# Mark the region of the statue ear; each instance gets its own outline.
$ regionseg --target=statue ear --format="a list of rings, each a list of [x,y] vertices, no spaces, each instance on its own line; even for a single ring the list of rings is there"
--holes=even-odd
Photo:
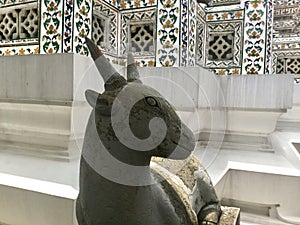
[[[96,105],[99,94],[99,93],[96,92],[92,90],[88,89],[87,91],[86,89],[85,95],[86,99],[90,106],[94,108]]]
[[[87,89],[85,93],[86,98],[89,104],[92,108],[96,108],[98,113],[99,112],[102,115],[107,116],[111,116],[112,103],[114,100],[114,98],[106,95],[102,98],[98,98],[100,94],[92,90]],[[116,111],[119,111],[119,107],[117,105]]]

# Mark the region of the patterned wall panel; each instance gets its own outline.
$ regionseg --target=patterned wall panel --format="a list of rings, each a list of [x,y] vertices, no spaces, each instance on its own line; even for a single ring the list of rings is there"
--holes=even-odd
[[[224,21],[240,20],[243,19],[244,15],[244,12],[245,11],[236,9],[237,10],[224,11],[208,12],[206,15],[206,20],[207,22]]]
[[[280,50],[282,51],[277,51],[273,52],[272,63],[272,72],[275,74],[294,74],[295,76],[295,81],[296,83],[300,83],[300,50]]]
[[[196,20],[197,24],[196,33],[196,64],[202,66],[203,66],[205,62],[204,63],[205,57],[204,58],[205,53],[205,49],[206,31],[206,24],[205,20],[206,16],[204,9],[202,8],[200,4],[197,4],[197,9]]]
[[[267,29],[266,34],[267,32],[266,43],[266,49],[265,70],[264,74],[271,74],[272,72],[272,50],[273,32],[273,19],[274,9],[273,0],[268,0],[267,4]]]
[[[0,4],[0,56],[13,55],[39,54],[39,47],[38,45],[39,39],[38,37],[39,33],[39,29],[38,6],[37,1],[1,1]]]
[[[73,52],[84,55],[88,55],[89,53],[87,46],[85,44],[85,36],[87,36],[91,39],[92,29],[92,0],[75,0],[74,5],[74,13],[75,11],[74,20],[73,30],[74,40],[74,48]]]
[[[63,50],[62,50],[64,53],[73,52],[73,30],[74,22],[73,24],[74,18],[74,1],[72,0],[64,0],[64,12],[63,19],[64,23],[63,34]]]
[[[121,1],[113,0],[103,0],[112,6],[116,9],[120,10],[131,9],[138,9],[143,8],[152,7],[157,5],[157,0],[119,0]]]
[[[127,51],[134,47],[134,42],[135,42],[134,38],[137,34],[138,30],[144,29],[144,38],[146,34],[149,38],[153,38],[150,40],[154,42],[148,44],[150,45],[142,51],[138,51],[134,52],[135,55],[154,56],[155,50],[155,46],[154,37],[156,32],[155,28],[156,28],[155,20],[156,16],[156,8],[154,7],[146,10],[142,10],[128,11],[121,12],[121,18],[120,22],[121,26],[120,37],[120,55],[126,56]],[[152,32],[150,33],[147,32]]]
[[[157,28],[157,41],[156,62],[156,66],[179,66],[179,60],[180,48],[179,50],[180,42],[179,38],[181,38],[179,29],[180,25],[180,14],[181,8],[179,0],[159,0],[158,3]]]
[[[108,37],[104,37],[104,42],[106,42],[103,46],[99,46],[103,49],[113,54],[117,54],[118,52],[118,11],[112,7],[111,7],[103,2],[99,2],[101,3],[95,3],[93,11],[94,16],[95,15],[101,15],[104,20],[105,26],[103,31],[103,35]],[[99,34],[96,33],[96,30],[94,24],[98,21],[93,21],[93,40],[97,42],[95,39]]]
[[[284,50],[291,51],[300,50],[300,36],[296,35],[298,36],[290,37],[275,37],[273,40],[273,51],[277,51]]]
[[[197,39],[196,41],[197,23],[196,17],[197,11],[197,4],[195,0],[190,0],[189,5],[189,35],[188,54],[188,65],[191,66],[195,66],[196,62],[196,47]]]
[[[27,46],[9,46],[11,47],[5,46],[0,46],[0,56],[20,55],[37,54],[39,54],[39,46],[37,45],[29,45]]]
[[[206,67],[211,68],[225,68],[240,67],[241,65],[242,58],[241,54],[242,50],[242,21],[236,21],[234,22],[213,22],[207,24],[207,28],[208,36],[206,53],[207,57],[206,58]]]
[[[208,70],[215,74],[222,75],[237,75],[241,74],[241,68],[239,67],[235,67],[237,68],[217,68],[211,69],[211,68]]]
[[[187,66],[188,64],[188,57],[189,39],[189,0],[181,0],[181,14],[180,19],[181,17],[180,35],[181,33],[180,42],[180,66]]]
[[[41,32],[40,39],[40,53],[45,53],[49,54],[56,53],[61,53],[62,51],[63,28],[63,19],[62,21],[63,13],[63,7],[64,5],[63,0],[41,0],[41,17],[40,34]]]
[[[12,6],[12,5],[14,6],[22,4],[25,4],[33,2],[37,2],[37,0],[0,0],[0,8],[5,7]]]
[[[267,20],[267,16],[273,12],[269,12],[271,5],[269,4],[269,0],[245,0],[244,3],[245,7],[244,38],[243,62],[242,71],[243,74],[263,74],[266,72],[265,67],[266,61],[271,59],[265,55],[270,54],[270,43],[267,38],[269,34],[268,28],[270,27],[269,21]],[[269,52],[266,51],[269,50]]]

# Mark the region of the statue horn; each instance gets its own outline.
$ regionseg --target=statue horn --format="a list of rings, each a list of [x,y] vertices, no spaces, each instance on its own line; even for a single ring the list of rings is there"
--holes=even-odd
[[[93,59],[95,63],[97,68],[101,75],[105,83],[114,75],[115,76],[120,76],[118,73],[111,64],[105,57],[101,51],[98,47],[92,40],[87,37],[85,37],[86,43]]]
[[[133,55],[130,51],[127,56],[127,81],[129,82],[136,81],[141,82],[139,78],[139,73],[137,68],[136,65]]]

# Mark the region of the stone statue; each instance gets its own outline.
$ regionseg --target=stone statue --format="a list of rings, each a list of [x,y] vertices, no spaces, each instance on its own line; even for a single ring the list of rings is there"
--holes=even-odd
[[[86,90],[86,99],[93,109],[90,116],[86,130],[80,166],[80,191],[76,205],[76,214],[79,225],[180,225],[217,224],[221,212],[219,202],[212,184],[206,172],[199,164],[195,158],[190,158],[189,163],[193,162],[194,168],[191,173],[192,178],[191,187],[195,192],[192,205],[189,197],[185,195],[182,188],[167,176],[168,171],[164,169],[171,161],[187,159],[191,154],[195,146],[194,136],[190,129],[182,123],[172,106],[154,89],[145,85],[140,81],[138,72],[132,54],[128,55],[127,80],[120,75],[112,66],[97,47],[90,39],[86,38],[87,44],[96,65],[105,83],[105,91],[101,94],[91,90]],[[152,157],[162,157],[154,160],[157,166],[151,170],[150,163]]]

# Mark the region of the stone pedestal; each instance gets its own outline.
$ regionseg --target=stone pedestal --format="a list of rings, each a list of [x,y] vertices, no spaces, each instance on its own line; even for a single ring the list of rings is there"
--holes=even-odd
[[[72,54],[59,54],[53,55],[11,56],[1,58],[0,63],[1,68],[0,75],[0,213],[0,224],[37,225],[77,225],[73,210],[78,193],[78,182],[79,172],[78,167],[82,141],[88,116],[91,109],[85,101],[84,92],[89,88],[99,91],[103,85],[93,62],[90,58]]]

